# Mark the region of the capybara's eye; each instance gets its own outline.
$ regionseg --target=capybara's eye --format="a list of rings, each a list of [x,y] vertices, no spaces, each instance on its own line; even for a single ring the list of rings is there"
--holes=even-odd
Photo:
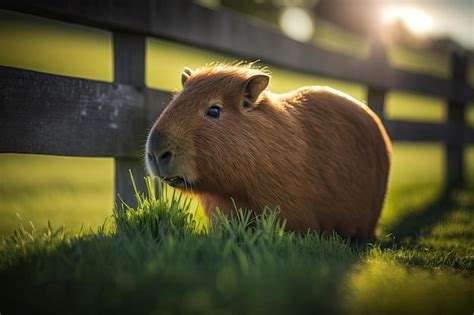
[[[220,107],[216,106],[212,106],[207,110],[206,115],[209,117],[214,119],[218,119],[220,116]]]

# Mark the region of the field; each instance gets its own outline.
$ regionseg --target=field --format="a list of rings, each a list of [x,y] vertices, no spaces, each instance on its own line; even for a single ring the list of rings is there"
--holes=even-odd
[[[142,199],[139,207],[117,215],[95,230],[57,228],[51,226],[41,231],[26,224],[13,235],[3,239],[0,249],[0,282],[7,287],[0,304],[6,313],[28,312],[67,313],[109,313],[124,312],[159,313],[243,314],[334,313],[362,314],[405,313],[430,314],[439,313],[464,314],[472,311],[474,288],[472,283],[474,191],[465,189],[437,200],[437,188],[429,185],[419,189],[400,190],[392,193],[384,213],[377,242],[369,244],[350,243],[334,235],[321,236],[315,233],[299,235],[283,231],[271,212],[251,223],[244,214],[230,220],[218,216],[216,225],[203,232],[189,215],[190,210],[180,206],[176,199]]]
[[[466,149],[467,187],[447,195],[442,192],[444,156],[443,145],[434,143],[396,143],[387,200],[377,232],[377,241],[369,244],[351,243],[332,235],[322,236],[316,234],[298,235],[281,231],[271,212],[249,225],[244,218],[218,219],[219,224],[205,232],[195,224],[184,207],[179,205],[166,193],[167,198],[144,200],[139,208],[113,218],[113,160],[108,158],[86,158],[9,154],[0,154],[0,282],[4,289],[0,299],[0,313],[5,314],[32,311],[50,313],[193,313],[211,314],[318,313],[380,314],[384,313],[469,314],[474,311],[473,261],[474,257],[474,147]],[[113,80],[110,33],[15,15],[0,10],[0,38],[8,49],[0,50],[0,64],[105,81]],[[157,39],[148,39],[146,82],[149,86],[170,90],[179,89],[179,73],[184,66],[196,67],[211,61],[222,60],[234,61],[234,57],[217,54]],[[447,109],[441,100],[396,92],[390,93],[386,110],[387,116],[415,120],[445,121]],[[273,75],[270,89],[282,93],[302,85],[331,85],[361,99],[365,98],[366,90],[364,86],[296,73],[271,66]],[[393,50],[394,59],[400,66],[445,75],[443,66],[433,69],[404,51]],[[60,43],[53,52],[47,43],[51,41]],[[469,109],[469,120],[472,125],[473,110]],[[36,47],[34,55],[27,47]],[[195,220],[206,220],[198,214]]]

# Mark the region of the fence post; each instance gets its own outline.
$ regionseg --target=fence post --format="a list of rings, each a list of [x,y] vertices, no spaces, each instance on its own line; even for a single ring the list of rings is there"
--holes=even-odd
[[[141,35],[123,32],[113,31],[113,48],[114,70],[114,82],[134,85],[143,91],[145,88],[145,37]],[[115,158],[115,202],[120,209],[122,200],[131,206],[136,206],[137,204],[129,172],[131,170],[135,179],[137,187],[140,192],[146,192],[144,181],[145,171],[141,158]],[[145,115],[143,122],[145,125]]]
[[[445,173],[447,184],[446,188],[449,190],[462,186],[464,182],[464,138],[463,140],[465,123],[465,103],[449,99],[448,100],[448,122],[449,134],[447,138],[446,149],[446,158]],[[450,61],[451,63],[452,83],[453,85],[452,90],[454,95],[461,92],[461,88],[467,81],[467,71],[468,59],[465,53],[458,51],[454,51],[451,55]]]
[[[367,104],[379,117],[382,121],[385,119],[384,114],[385,97],[386,93],[386,89],[379,86],[377,86],[377,82],[384,80],[384,74],[382,69],[385,69],[388,63],[385,46],[379,36],[374,36],[370,42],[369,71],[373,82],[368,88],[367,100]]]

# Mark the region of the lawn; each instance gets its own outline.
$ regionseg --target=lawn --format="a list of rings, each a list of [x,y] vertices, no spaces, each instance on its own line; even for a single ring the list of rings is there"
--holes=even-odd
[[[473,264],[474,195],[472,190],[460,190],[430,205],[431,196],[422,194],[417,198],[404,192],[396,196],[397,204],[417,210],[401,214],[399,220],[385,222],[383,233],[376,242],[368,244],[349,242],[335,235],[321,235],[314,233],[299,235],[284,231],[275,214],[270,211],[253,221],[245,212],[231,219],[216,215],[216,224],[203,231],[193,218],[186,202],[178,202],[177,198],[141,198],[139,208],[117,213],[92,233],[79,229],[48,228],[40,230],[26,226],[4,239],[0,246],[0,282],[7,288],[0,298],[0,304],[4,313],[30,312],[86,314],[93,313],[189,313],[212,314],[306,314],[323,313],[374,314],[388,313],[465,314],[471,312],[474,306]]]
[[[8,154],[0,154],[0,282],[4,289],[0,299],[0,313],[5,314],[32,311],[39,313],[188,313],[217,314],[304,313],[393,314],[414,313],[471,314],[474,309],[473,261],[474,257],[474,147],[466,148],[467,187],[447,195],[442,193],[444,154],[443,146],[435,143],[395,143],[388,196],[377,232],[377,241],[368,244],[352,243],[333,235],[297,235],[282,231],[271,212],[248,225],[243,217],[228,220],[219,216],[216,226],[203,231],[193,219],[202,224],[202,216],[190,217],[194,210],[178,205],[168,193],[165,198],[144,200],[139,208],[113,217],[113,160],[108,158],[87,158]],[[0,38],[7,49],[0,50],[0,64],[72,76],[112,81],[111,33],[0,11]],[[215,60],[232,61],[236,58],[156,39],[147,39],[147,86],[169,90],[179,89],[179,73],[184,66],[196,67]],[[387,117],[440,122],[446,120],[446,107],[441,100],[418,95],[395,92],[389,94],[386,111]],[[270,89],[282,93],[299,86],[319,84],[333,86],[364,100],[367,92],[365,86],[302,74],[271,66],[273,75]],[[404,51],[394,50],[392,58],[396,65],[444,76],[445,66],[428,67],[437,57],[429,57],[430,63]],[[58,45],[53,51],[48,43],[55,41]],[[474,122],[471,109],[469,121]]]

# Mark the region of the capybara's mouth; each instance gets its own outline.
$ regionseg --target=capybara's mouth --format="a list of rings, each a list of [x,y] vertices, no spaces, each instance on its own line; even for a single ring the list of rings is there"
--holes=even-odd
[[[183,187],[185,183],[184,178],[179,176],[174,176],[176,177],[166,178],[167,177],[162,178],[166,183],[173,187]]]

